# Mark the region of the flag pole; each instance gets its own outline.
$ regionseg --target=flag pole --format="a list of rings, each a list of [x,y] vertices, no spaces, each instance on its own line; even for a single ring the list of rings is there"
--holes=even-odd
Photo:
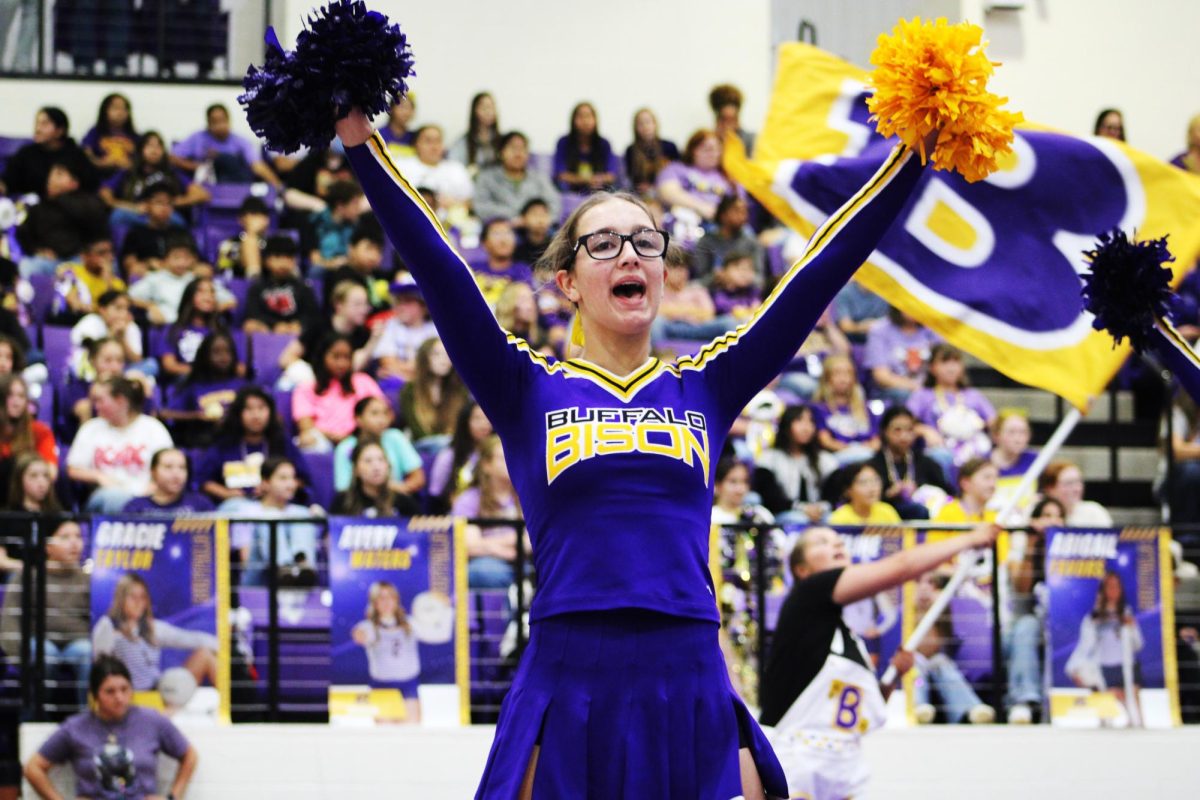
[[[1080,409],[1072,407],[1024,475],[1016,490],[997,515],[997,520],[1001,521],[1010,517],[1026,492],[1032,487],[1034,482],[1062,446],[1082,417]],[[903,649],[912,652],[918,647],[947,606],[974,566],[978,557],[975,550],[967,550],[959,555],[957,567],[950,580],[903,644]],[[893,684],[897,677],[895,667],[890,664],[881,679],[881,685],[886,686]]]

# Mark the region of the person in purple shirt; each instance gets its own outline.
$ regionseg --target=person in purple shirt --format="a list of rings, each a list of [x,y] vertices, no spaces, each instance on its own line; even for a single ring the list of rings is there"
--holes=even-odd
[[[909,394],[921,387],[926,363],[933,345],[940,341],[939,337],[896,308],[891,307],[888,311],[887,319],[878,323],[869,331],[862,364],[870,373],[874,386],[873,394],[885,400],[887,404],[904,403]]]
[[[917,421],[916,432],[924,441],[926,454],[941,464],[951,478],[954,467],[974,458],[987,458],[992,446],[987,430],[996,416],[995,409],[982,393],[968,385],[962,351],[946,343],[939,343],[932,348],[924,386],[911,394],[906,404]]]
[[[822,362],[822,370],[817,389],[813,396],[813,406],[818,428],[818,439],[823,449],[834,453],[840,466],[869,459],[879,445],[879,422],[877,416],[869,410],[864,389],[858,380],[854,364],[849,355],[830,355]]]
[[[485,223],[481,235],[484,257],[469,264],[475,274],[477,283],[490,305],[494,308],[505,288],[510,282],[517,281],[533,285],[533,276],[531,266],[515,260],[517,237],[510,222],[503,219],[492,219]]]
[[[194,175],[202,164],[210,162],[217,183],[252,183],[258,180],[265,182],[282,192],[284,188],[282,182],[260,157],[258,150],[250,141],[232,132],[228,110],[223,104],[213,104],[206,109],[206,128],[191,135],[177,146],[171,156],[171,161],[176,167]]]
[[[151,458],[151,491],[149,495],[132,499],[123,507],[123,512],[129,514],[158,513],[172,513],[177,514],[210,512],[214,510],[213,504],[207,497],[188,490],[189,480],[189,466],[187,456],[176,447],[157,451]]]
[[[118,785],[124,785],[124,798],[146,798],[163,797],[157,785],[158,757],[160,752],[179,761],[179,768],[165,796],[169,798],[183,798],[198,763],[198,752],[167,717],[151,709],[132,705],[133,688],[129,670],[122,661],[110,656],[101,656],[93,663],[89,677],[89,688],[95,707],[69,717],[46,741],[25,765],[24,776],[42,800],[59,800],[62,796],[50,780],[49,772],[54,764],[69,763],[74,771],[76,796],[98,798],[111,796]]]
[[[157,131],[147,131],[142,136],[128,169],[117,171],[99,189],[100,198],[112,209],[110,224],[117,225],[145,224],[147,220],[147,209],[144,197],[149,189],[159,184],[169,187],[174,210],[170,218],[171,225],[186,227],[187,221],[178,210],[207,202],[211,197],[210,193],[181,171],[172,166],[165,142]]]
[[[195,447],[209,444],[227,409],[233,401],[237,392],[246,382],[242,375],[243,369],[238,360],[235,341],[229,332],[220,329],[204,336],[196,352],[191,371],[182,382],[168,388],[165,406],[160,414],[161,418],[171,423],[174,440],[178,443]]]
[[[613,152],[609,141],[599,134],[597,116],[594,106],[587,102],[582,102],[573,107],[569,134],[558,139],[553,164],[553,173],[560,190],[583,192],[612,188],[617,178],[612,169]]]
[[[138,145],[138,136],[134,127],[130,102],[123,94],[112,93],[102,98],[96,123],[85,135],[79,144],[103,177],[109,177],[119,170],[126,170],[131,167],[134,153]]]
[[[271,395],[260,386],[247,385],[240,388],[227,410],[213,443],[205,452],[196,470],[196,482],[209,497],[220,503],[223,511],[233,509],[257,495],[261,481],[261,466],[269,456],[281,456],[292,462],[302,483],[311,487],[312,479],[302,455],[287,435]]]
[[[739,246],[726,253],[724,262],[718,266],[712,277],[710,292],[712,296],[715,312],[718,317],[728,317],[735,322],[732,327],[750,318],[761,303],[761,292],[756,283],[756,270],[753,251]]]

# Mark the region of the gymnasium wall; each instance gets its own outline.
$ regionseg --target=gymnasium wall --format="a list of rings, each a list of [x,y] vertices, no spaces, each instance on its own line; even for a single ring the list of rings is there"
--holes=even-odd
[[[417,52],[418,119],[441,122],[452,139],[463,131],[470,95],[483,88],[497,94],[503,127],[520,126],[531,136],[534,149],[547,152],[566,128],[571,105],[585,98],[598,105],[602,131],[621,149],[629,142],[632,111],[644,104],[657,110],[665,133],[678,140],[710,121],[705,98],[711,85],[726,80],[741,86],[747,98],[742,118],[751,129],[762,119],[770,93],[772,44],[794,38],[800,19],[812,21],[820,45],[864,66],[876,36],[901,16],[945,14],[984,23],[995,59],[1005,62],[994,83],[1031,119],[1077,133],[1090,132],[1096,112],[1107,105],[1124,109],[1131,143],[1164,159],[1182,150],[1187,120],[1200,111],[1200,94],[1195,91],[1195,31],[1200,30],[1200,3],[1188,0],[1133,4],[1119,0],[1018,0],[1022,10],[984,10],[991,0],[758,0],[733,4],[724,0],[609,0],[602,5],[521,0],[492,3],[458,0],[421,4],[374,0],[371,5],[403,21]],[[100,98],[113,87],[105,83],[0,79],[0,135],[28,135],[36,107],[52,101],[65,107],[79,135],[92,123]],[[180,138],[203,124],[203,107],[216,100],[234,104],[237,88],[125,84],[120,87],[132,97],[139,127],[160,129],[170,138]],[[276,19],[283,41],[292,41],[313,0],[283,0]]]

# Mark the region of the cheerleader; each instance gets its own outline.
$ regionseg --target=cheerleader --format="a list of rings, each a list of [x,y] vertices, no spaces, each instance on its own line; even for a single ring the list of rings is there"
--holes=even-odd
[[[815,800],[843,800],[861,795],[869,777],[860,749],[861,736],[886,722],[886,699],[893,687],[881,687],[865,644],[843,620],[843,608],[911,581],[965,549],[991,546],[999,529],[986,523],[970,533],[943,541],[926,543],[870,563],[852,564],[841,537],[831,528],[811,528],[804,532],[792,551],[788,562],[795,581],[781,609],[761,682],[762,724],[775,726],[771,741],[784,767],[792,796]],[[900,650],[892,661],[901,675],[913,666],[913,654]]]
[[[922,169],[909,150],[899,148],[870,182],[814,235],[809,249],[745,326],[716,340],[695,355],[665,364],[650,354],[650,331],[662,296],[667,238],[641,200],[626,194],[597,194],[578,206],[551,242],[542,263],[577,309],[583,340],[581,357],[554,364],[497,326],[468,269],[451,247],[433,212],[392,162],[386,145],[361,113],[353,112],[336,127],[367,197],[420,286],[453,361],[504,443],[528,525],[540,587],[532,603],[530,641],[504,705],[477,797],[788,797],[786,782],[767,741],[730,685],[718,643],[718,615],[707,563],[713,469],[727,430],[748,401],[786,365],[822,312],[878,241],[909,197]]]

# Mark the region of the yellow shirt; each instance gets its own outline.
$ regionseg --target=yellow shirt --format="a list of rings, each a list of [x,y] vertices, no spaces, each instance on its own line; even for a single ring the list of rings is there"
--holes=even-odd
[[[987,509],[981,514],[968,514],[960,500],[955,499],[943,506],[933,520],[937,522],[954,523],[967,523],[990,522],[995,521],[998,512],[992,509]]]
[[[841,525],[877,525],[898,524],[902,521],[895,509],[889,504],[882,502],[876,502],[872,506],[867,517],[860,517],[848,503],[837,508],[830,515],[828,520],[830,524]]]
[[[932,521],[954,524],[964,524],[984,522],[995,522],[998,512],[994,509],[987,509],[981,514],[968,514],[958,499],[951,501],[942,507]],[[997,553],[1002,563],[1006,560],[1009,546],[1009,537],[1007,532],[1001,532],[997,539]],[[926,542],[939,541],[960,535],[965,532],[959,531],[929,531],[926,535]]]

